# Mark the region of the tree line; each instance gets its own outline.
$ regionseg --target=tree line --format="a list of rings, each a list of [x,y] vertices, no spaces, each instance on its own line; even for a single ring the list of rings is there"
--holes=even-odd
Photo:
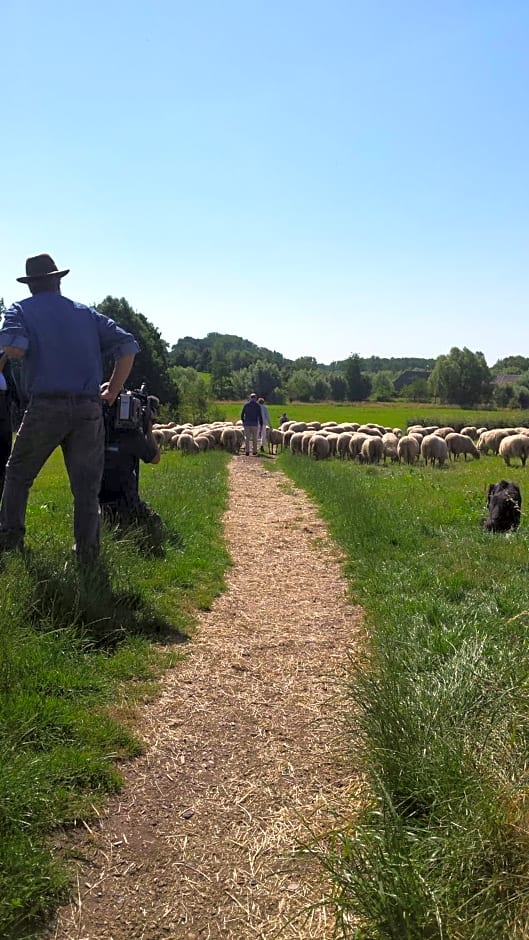
[[[529,408],[529,359],[518,354],[499,360],[490,368],[482,353],[454,347],[446,354],[436,358],[401,357],[387,358],[375,356],[363,358],[354,352],[346,358],[326,365],[309,356],[288,360],[280,352],[261,347],[243,338],[229,334],[211,333],[201,339],[186,336],[171,347],[144,314],[133,309],[126,299],[108,296],[95,307],[135,335],[141,350],[136,358],[128,385],[134,388],[146,383],[149,392],[159,397],[168,413],[182,420],[199,421],[222,414],[215,401],[244,399],[253,390],[264,396],[269,403],[286,404],[291,401],[311,402],[324,401],[390,401],[398,398],[420,402],[431,401],[467,407],[483,406]],[[0,315],[5,308],[0,298]],[[105,369],[110,372],[111,364],[105,363]]]

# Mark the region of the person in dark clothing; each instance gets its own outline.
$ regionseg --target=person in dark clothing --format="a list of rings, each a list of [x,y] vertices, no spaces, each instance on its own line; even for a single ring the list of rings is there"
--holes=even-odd
[[[113,411],[114,407],[104,407],[105,435],[105,454],[103,475],[99,497],[102,515],[109,523],[123,530],[134,528],[140,536],[140,543],[149,551],[156,554],[163,554],[163,524],[160,516],[140,498],[139,491],[140,462],[155,464],[160,462],[160,452],[152,433],[152,416],[149,405],[143,410],[141,427],[131,429],[115,427]]]
[[[6,465],[12,449],[13,423],[13,408],[21,406],[17,387],[14,381],[10,364],[7,355],[0,349],[0,499],[3,491]]]
[[[261,407],[258,402],[256,393],[252,393],[249,399],[244,405],[241,412],[241,419],[243,423],[245,442],[245,450],[246,456],[250,456],[250,443],[252,446],[252,455],[258,456],[257,446],[258,432],[261,427],[263,421]]]

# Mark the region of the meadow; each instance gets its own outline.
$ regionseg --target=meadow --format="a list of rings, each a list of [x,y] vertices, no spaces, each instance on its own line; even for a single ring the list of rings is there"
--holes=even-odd
[[[529,535],[524,522],[516,533],[491,537],[482,531],[488,484],[505,476],[519,482],[525,502],[527,469],[506,468],[498,456],[444,467],[362,466],[337,460],[317,462],[285,452],[276,463],[317,502],[343,552],[351,599],[365,608],[369,641],[361,670],[351,673],[349,727],[342,744],[369,780],[369,795],[361,813],[351,809],[351,825],[311,847],[331,876],[339,935],[360,940],[520,939],[529,935],[526,888],[529,883],[528,721],[529,707]],[[38,935],[38,924],[66,894],[69,884],[68,859],[53,851],[54,834],[90,819],[107,794],[120,787],[120,763],[139,753],[144,745],[134,737],[134,708],[156,693],[156,678],[185,654],[197,607],[206,609],[223,587],[228,559],[220,523],[227,498],[227,454],[215,451],[189,459],[168,451],[159,466],[142,467],[141,493],[164,518],[167,531],[165,558],[150,557],[132,534],[123,539],[105,530],[101,568],[91,577],[81,577],[71,557],[71,499],[60,454],[52,456],[29,496],[27,552],[2,558],[3,597],[0,626],[0,936],[27,940]],[[288,406],[288,417],[371,420],[398,427],[421,416],[421,410],[410,404],[387,406]],[[523,423],[522,413],[443,412],[477,424]]]
[[[448,406],[429,403],[420,403],[397,401],[385,403],[376,402],[338,403],[327,402],[315,403],[305,403],[295,402],[284,405],[268,405],[269,412],[275,428],[277,428],[280,415],[285,411],[289,419],[309,422],[314,420],[343,422],[354,421],[361,423],[371,422],[403,429],[414,423],[463,426],[468,425],[493,427],[504,426],[529,425],[529,412],[509,409],[498,410],[478,409],[464,409],[454,406]],[[216,409],[225,420],[239,420],[243,402],[217,402]]]
[[[134,708],[155,693],[156,678],[184,654],[197,608],[207,609],[221,589],[228,561],[220,521],[227,499],[227,455],[215,451],[196,461],[187,461],[175,452],[165,455],[161,465],[142,467],[141,494],[164,518],[167,534],[164,558],[150,557],[132,533],[119,539],[110,531],[104,531],[101,567],[89,576],[81,575],[71,557],[72,529],[71,499],[60,452],[55,453],[33,486],[28,507],[26,553],[2,557],[2,601],[0,625],[0,936],[19,940],[33,938],[39,922],[64,897],[69,884],[67,860],[52,852],[53,833],[91,819],[106,795],[120,787],[119,763],[139,753],[144,745],[133,734]]]
[[[351,750],[351,765],[366,772],[370,792],[361,811],[353,813],[350,826],[311,847],[332,875],[340,936],[362,940],[393,940],[526,938],[529,934],[529,768],[529,530],[523,522],[518,532],[495,536],[482,532],[488,483],[506,477],[517,481],[528,500],[527,471],[518,466],[507,469],[499,456],[453,463],[445,468],[359,465],[337,461],[315,461],[286,452],[278,459],[282,469],[316,501],[344,555],[351,599],[365,608],[369,645],[363,665],[351,674],[349,729],[343,747]],[[359,765],[358,741],[364,745]]]

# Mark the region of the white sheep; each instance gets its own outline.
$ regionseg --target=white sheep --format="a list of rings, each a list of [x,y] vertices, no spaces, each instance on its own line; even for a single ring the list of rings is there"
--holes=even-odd
[[[221,447],[230,453],[237,454],[240,449],[242,441],[241,439],[242,435],[238,428],[233,426],[229,427],[227,426],[222,429],[220,437],[220,441]]]
[[[302,452],[301,448],[302,444],[303,432],[294,432],[290,438],[289,446],[291,451],[293,454]]]
[[[371,463],[376,463],[381,461],[384,455],[384,445],[381,437],[375,436],[367,436],[361,447],[360,456],[362,462]]]
[[[437,460],[438,467],[442,466],[448,457],[448,449],[445,440],[434,433],[431,433],[423,438],[421,445],[421,455],[427,465],[429,460],[433,466]]]
[[[478,437],[477,427],[473,426],[466,426],[461,429],[461,434],[470,437],[474,441],[476,441]]]
[[[268,433],[268,449],[270,454],[277,454],[279,448],[283,451],[284,438],[284,434],[282,430],[278,429],[271,429]]]
[[[349,444],[352,437],[352,433],[345,431],[338,435],[338,438],[336,446],[336,452],[339,457],[343,459],[350,456],[349,448]]]
[[[460,454],[464,454],[465,462],[468,454],[475,459],[480,459],[480,453],[471,437],[463,434],[452,432],[447,435],[445,440],[448,450],[449,459],[453,456],[456,460]]]
[[[495,428],[483,432],[479,437],[477,443],[477,448],[481,454],[487,455],[490,449],[494,454],[498,454],[501,441],[505,438],[512,434],[511,430],[504,428]]]
[[[330,446],[328,437],[317,433],[314,433],[309,441],[308,450],[308,454],[315,459],[326,459],[330,454]]]
[[[399,462],[403,461],[408,464],[414,463],[418,458],[420,451],[420,445],[415,436],[411,435],[404,435],[399,439],[397,447],[397,453]]]
[[[522,434],[514,434],[502,439],[499,446],[499,454],[504,460],[507,466],[510,466],[510,460],[514,457],[520,457],[522,466],[524,466],[529,455],[529,436]]]
[[[359,458],[361,454],[361,449],[364,442],[369,436],[363,433],[358,431],[353,433],[350,440],[349,445],[349,454],[352,459]]]
[[[177,450],[184,454],[194,454],[199,452],[199,448],[195,440],[191,434],[185,432],[178,435],[177,442]]]
[[[396,435],[392,432],[387,432],[383,435],[382,439],[384,451],[384,463],[388,457],[393,461],[397,461],[398,457],[398,439]]]

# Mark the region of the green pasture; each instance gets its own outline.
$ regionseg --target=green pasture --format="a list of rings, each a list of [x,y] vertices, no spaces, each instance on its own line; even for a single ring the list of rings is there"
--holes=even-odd
[[[309,422],[314,420],[343,422],[354,421],[361,423],[374,422],[385,426],[405,429],[410,423],[417,423],[447,425],[502,426],[515,426],[529,423],[529,412],[509,409],[497,410],[475,410],[463,409],[453,406],[407,402],[380,403],[376,402],[340,403],[327,402],[306,404],[294,402],[286,405],[269,405],[268,410],[276,428],[280,415],[285,411],[289,419]],[[237,420],[240,416],[243,402],[218,402],[216,407],[226,420]]]
[[[487,485],[504,477],[517,481],[529,506],[529,470],[518,467],[507,468],[498,456],[454,463],[443,469],[392,465],[364,466],[336,460],[318,461],[285,452],[278,461],[287,474],[313,497],[346,556],[345,571],[350,583],[350,597],[365,608],[369,638],[369,662],[350,676],[350,731],[342,744],[351,752],[352,769],[366,772],[372,794],[360,814],[352,807],[351,825],[312,847],[333,877],[338,936],[360,940],[442,940],[520,940],[529,936],[529,527],[524,514],[519,531],[499,536],[483,533]]]
[[[27,549],[24,554],[3,556],[0,630],[0,936],[20,940],[38,935],[38,925],[65,894],[69,880],[66,858],[62,864],[50,853],[50,841],[56,829],[89,818],[105,795],[120,786],[119,763],[143,748],[128,728],[135,703],[152,694],[157,675],[184,655],[197,608],[207,608],[222,589],[228,558],[223,540],[221,517],[227,500],[227,454],[214,452],[187,459],[174,452],[165,454],[159,466],[144,466],[141,472],[141,493],[162,516],[166,526],[165,556],[152,558],[134,532],[120,539],[112,531],[104,531],[101,567],[89,575],[80,574],[71,557],[72,527],[71,497],[59,451],[55,453],[32,488],[27,517]]]

